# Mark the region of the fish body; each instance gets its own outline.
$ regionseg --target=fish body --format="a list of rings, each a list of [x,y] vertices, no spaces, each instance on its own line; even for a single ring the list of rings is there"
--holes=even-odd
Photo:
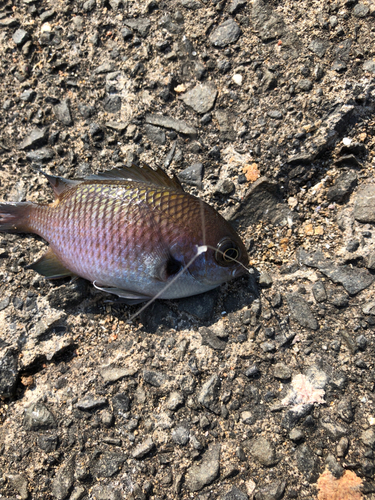
[[[0,231],[27,232],[37,233],[51,245],[46,254],[29,267],[50,278],[76,275],[91,281],[99,288],[137,302],[157,296],[161,298],[179,298],[201,293],[214,288],[244,273],[244,267],[248,262],[245,247],[232,227],[211,207],[199,199],[184,192],[176,178],[171,179],[161,170],[135,166],[128,168],[116,169],[85,180],[73,181],[47,175],[56,195],[55,201],[49,205],[29,203],[0,203]],[[197,256],[198,252],[204,245],[208,248]],[[235,257],[240,263],[233,261],[230,257]]]

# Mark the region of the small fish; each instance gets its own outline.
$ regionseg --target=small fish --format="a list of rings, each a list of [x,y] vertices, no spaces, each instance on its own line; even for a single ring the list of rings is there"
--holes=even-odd
[[[38,234],[50,244],[49,249],[40,259],[27,267],[51,279],[69,276],[78,276],[93,282],[97,288],[124,298],[130,303],[137,303],[157,297],[167,299],[184,297],[202,293],[245,273],[248,260],[246,249],[236,232],[220,214],[201,200],[185,192],[177,178],[171,178],[161,169],[154,170],[146,165],[134,166],[120,168],[81,180],[69,180],[45,174],[54,191],[55,199],[52,204],[36,204],[31,202],[9,203],[0,203],[0,231],[15,232],[28,232]]]

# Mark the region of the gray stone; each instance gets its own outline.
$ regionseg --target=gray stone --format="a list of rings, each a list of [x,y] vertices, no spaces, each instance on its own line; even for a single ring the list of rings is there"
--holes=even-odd
[[[360,222],[365,223],[375,223],[375,184],[368,184],[361,187],[356,194],[354,207],[353,214],[355,219]]]
[[[292,441],[297,442],[301,441],[304,437],[304,434],[302,430],[300,429],[292,429],[289,434],[289,437]]]
[[[186,427],[180,426],[178,427],[172,431],[172,440],[177,444],[183,446],[187,444],[189,440],[189,435],[190,435],[189,431]]]
[[[104,406],[107,405],[107,399],[105,398],[96,398],[92,395],[88,395],[84,397],[84,398],[77,402],[77,408],[83,411],[88,411],[95,410]]]
[[[37,163],[43,163],[48,162],[54,158],[55,154],[52,148],[46,147],[43,148],[28,152],[26,155],[26,159]]]
[[[184,170],[177,175],[179,180],[189,185],[194,186],[200,188],[202,187],[203,169],[203,163],[197,162],[184,169]]]
[[[18,491],[19,495],[19,497],[23,500],[27,500],[29,496],[28,487],[28,482],[27,480],[23,475],[19,474],[7,474],[6,477],[11,484],[14,489]]]
[[[345,457],[349,447],[349,441],[347,437],[341,437],[336,447],[337,457],[341,458]]]
[[[103,140],[104,136],[104,132],[100,125],[98,123],[94,122],[91,122],[89,126],[89,131],[90,135],[94,141],[99,141]]]
[[[327,417],[322,419],[320,423],[321,425],[334,440],[337,440],[343,436],[347,435],[347,428],[337,423],[330,419],[330,418]]]
[[[328,49],[329,44],[330,43],[325,40],[319,39],[315,39],[310,43],[309,48],[309,49],[321,58],[325,55],[327,49]]]
[[[291,313],[292,317],[302,326],[316,331],[319,327],[318,323],[311,310],[308,304],[301,294],[296,292],[291,294],[287,294],[286,297]]]
[[[311,412],[313,408],[313,404],[301,404],[303,405],[298,405],[288,411],[282,421],[282,426],[288,430],[292,430],[298,423],[302,418],[307,416]]]
[[[250,186],[239,207],[236,207],[226,213],[226,218],[236,222],[237,224],[246,223],[245,221],[252,220],[254,223],[258,221],[268,221],[275,225],[283,225],[287,224],[289,219],[293,220],[293,215],[290,209],[284,202],[277,183],[265,177],[261,177]]]
[[[211,44],[216,47],[223,48],[230,44],[234,43],[238,40],[242,33],[241,29],[239,27],[235,21],[231,18],[229,18],[212,32],[209,38]]]
[[[14,349],[10,347],[6,347],[0,351],[0,396],[5,397],[9,397],[13,395],[16,388],[18,377],[18,352]]]
[[[273,371],[274,377],[281,380],[287,380],[291,378],[291,373],[292,375],[290,368],[283,363],[278,363],[274,366]]]
[[[371,59],[369,60],[367,60],[363,65],[364,72],[365,71],[375,74],[375,61]]]
[[[83,4],[83,11],[86,12],[91,12],[96,6],[96,0],[86,0]]]
[[[174,130],[179,133],[195,138],[197,136],[197,132],[195,128],[188,125],[185,121],[176,119],[170,117],[157,114],[147,114],[146,117],[146,123],[157,126]]]
[[[375,301],[369,301],[371,302],[367,302],[362,308],[363,313],[367,315],[369,314],[374,315],[375,315]]]
[[[21,28],[20,28],[16,30],[12,37],[12,38],[14,42],[17,46],[21,46],[28,40],[30,36],[28,32]]]
[[[70,496],[69,500],[79,500],[85,496],[86,492],[85,488],[81,485],[79,485],[75,487]]]
[[[333,28],[337,27],[338,23],[338,19],[337,16],[330,16],[329,21],[329,25],[330,23],[331,28]]]
[[[270,441],[263,437],[260,437],[251,442],[250,451],[253,457],[262,465],[269,467],[277,463],[276,454],[274,447]]]
[[[155,446],[153,442],[151,437],[150,437],[146,439],[146,440],[139,444],[137,446],[132,453],[132,457],[137,459],[141,459],[153,450]]]
[[[95,114],[96,112],[95,107],[93,106],[88,105],[84,103],[79,103],[78,105],[78,109],[80,113],[85,119],[89,118]]]
[[[166,408],[172,411],[176,411],[184,402],[184,397],[182,393],[180,392],[175,391],[171,393],[170,394],[167,401],[166,402]]]
[[[331,69],[339,73],[342,73],[346,71],[347,69],[347,64],[346,62],[339,59],[336,59],[333,63]]]
[[[19,147],[20,150],[27,150],[35,148],[43,145],[47,142],[48,138],[48,129],[49,128],[45,127],[40,129],[37,128],[32,130],[32,131],[21,143]]]
[[[218,123],[220,132],[220,138],[223,140],[233,141],[236,139],[237,135],[234,125],[233,120],[234,122],[233,114],[225,110],[218,109],[220,110],[215,111],[215,117]]]
[[[42,402],[37,402],[30,405],[27,409],[25,413],[24,420],[24,425],[26,429],[34,431],[46,429],[56,428],[57,424],[55,419],[53,415]]]
[[[312,290],[315,300],[319,303],[323,302],[327,300],[327,296],[324,284],[322,281],[318,281],[316,282],[315,282],[312,288]]]
[[[352,38],[348,38],[344,40],[339,42],[336,46],[334,50],[334,52],[338,60],[342,62],[347,62],[350,58],[350,54],[353,42]]]
[[[139,18],[135,19],[126,19],[123,21],[124,25],[133,30],[137,32],[140,36],[145,37],[146,37],[149,32],[150,27],[151,23],[150,19],[146,18]]]
[[[337,461],[333,454],[328,454],[327,458],[326,459],[326,465],[328,469],[336,479],[338,479],[342,476],[344,472],[344,469]]]
[[[128,124],[124,122],[120,122],[109,120],[111,121],[106,122],[105,124],[108,128],[116,131],[120,133],[118,134],[121,134],[127,129],[128,125]]]
[[[298,82],[297,87],[300,91],[304,91],[306,92],[310,91],[313,87],[313,84],[311,80],[307,79],[303,79]]]
[[[259,36],[264,43],[267,43],[282,37],[286,31],[285,24],[279,15],[278,16],[270,4],[261,0],[254,0],[252,3],[252,20],[256,28],[259,32]]]
[[[358,3],[358,4],[354,6],[353,12],[353,16],[359,18],[365,18],[369,13],[369,6],[365,4],[362,3]]]
[[[297,468],[304,474],[307,480],[311,483],[315,482],[318,476],[317,467],[317,461],[314,455],[309,446],[302,444],[297,448],[296,453]]]
[[[75,457],[73,456],[64,464],[60,467],[54,478],[52,482],[52,495],[58,500],[64,500],[68,495],[73,485],[74,481],[74,477]]]
[[[212,348],[216,350],[223,350],[227,347],[227,342],[224,341],[217,336],[213,331],[206,327],[202,327],[199,331],[202,337],[202,345],[208,345]]]
[[[220,464],[220,450],[221,448],[219,444],[215,444],[210,446],[204,455],[202,461],[199,465],[195,465],[189,468],[186,474],[185,482],[188,489],[193,492],[200,491],[205,486],[210,484],[218,477]]]
[[[198,113],[203,114],[209,112],[213,108],[218,92],[213,84],[204,84],[202,85],[198,85],[185,93],[180,98],[184,103]]]
[[[25,102],[31,102],[35,99],[36,95],[36,94],[35,90],[31,89],[27,89],[20,95],[20,99]]]
[[[11,28],[16,26],[19,24],[19,20],[15,18],[4,18],[0,19],[0,28]]]
[[[127,457],[121,453],[107,453],[102,455],[101,455],[99,459],[93,464],[92,468],[92,472],[93,476],[97,479],[102,478],[109,478],[119,473],[121,465],[125,462]]]
[[[309,253],[303,250],[300,250],[298,255],[301,263],[308,266],[316,268],[334,282],[343,285],[349,295],[354,295],[371,285],[375,278],[365,269],[356,268],[345,265],[343,266],[336,266],[332,260],[325,257],[323,253],[319,251]]]
[[[255,500],[278,500],[283,497],[286,485],[286,481],[275,481],[263,487],[258,488],[258,490],[255,495]]]
[[[327,194],[327,198],[329,201],[340,202],[349,194],[353,191],[357,184],[357,177],[356,173],[350,170],[350,171],[345,172],[338,177],[335,182],[333,186],[328,190]]]
[[[146,136],[150,141],[156,143],[154,144],[164,145],[166,142],[166,135],[164,130],[159,127],[154,126],[149,124],[145,124],[144,128]]]
[[[241,412],[240,418],[243,423],[248,425],[252,425],[257,421],[258,417],[258,416],[255,412],[246,410],[246,411]]]
[[[218,398],[221,384],[219,375],[214,374],[204,383],[202,387],[198,396],[198,402],[206,408],[214,413],[219,414],[220,412],[220,404]]]
[[[373,428],[369,428],[361,433],[361,439],[363,443],[364,444],[374,449],[375,447],[375,431]]]
[[[129,412],[130,408],[130,399],[128,395],[124,392],[123,393],[119,393],[115,395],[112,399],[112,406],[115,413],[119,416],[125,417],[128,412]]]
[[[104,367],[99,371],[105,383],[112,383],[122,379],[123,378],[133,376],[137,373],[138,369],[136,366],[121,367],[111,366]]]
[[[101,411],[101,420],[104,426],[108,428],[111,427],[114,421],[114,419],[113,414],[106,410],[105,409],[102,413]]]
[[[247,0],[232,0],[228,7],[228,12],[230,15],[234,15],[238,13],[239,11],[247,5]]]
[[[39,436],[38,440],[38,444],[41,449],[47,453],[49,453],[56,450],[58,445],[58,436],[54,434],[47,434]]]
[[[54,9],[48,9],[50,10],[46,10],[39,15],[40,19],[43,23],[54,16],[55,14],[56,13]]]
[[[121,99],[121,97],[117,95],[111,95],[109,96],[108,96],[104,99],[103,104],[104,110],[108,112],[113,114],[118,112],[121,108],[122,104]]]
[[[201,8],[202,7],[202,3],[197,0],[180,0],[180,4],[184,7],[190,10],[197,10]]]
[[[232,487],[225,495],[223,500],[247,500],[249,499],[248,495],[243,492],[237,488],[236,487]]]
[[[354,252],[358,250],[360,243],[358,240],[351,240],[347,242],[346,250],[349,252]]]
[[[266,271],[264,271],[260,273],[258,282],[260,287],[265,288],[269,288],[273,283],[273,279],[271,275],[271,274]]]
[[[270,118],[278,120],[281,120],[283,117],[283,113],[278,110],[270,110],[267,114]]]
[[[54,112],[57,119],[58,120],[63,124],[67,126],[69,126],[73,125],[73,120],[71,115],[70,106],[70,99],[66,99],[59,104],[55,106],[54,107]]]
[[[108,61],[104,63],[96,68],[93,72],[95,74],[103,74],[112,72],[116,70],[116,67],[114,63]]]
[[[165,374],[160,372],[154,371],[144,370],[143,375],[144,381],[150,385],[154,386],[155,387],[160,387],[165,384],[167,378]]]
[[[214,192],[218,194],[228,195],[232,193],[235,189],[235,184],[229,179],[222,179],[224,180],[219,180],[215,187],[215,191]]]
[[[275,74],[268,70],[264,70],[263,77],[261,81],[262,86],[265,91],[269,91],[277,87],[278,82],[276,74]]]

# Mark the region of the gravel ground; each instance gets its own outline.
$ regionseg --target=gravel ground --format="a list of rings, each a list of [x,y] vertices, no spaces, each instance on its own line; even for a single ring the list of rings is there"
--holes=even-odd
[[[128,323],[137,310],[81,280],[48,282],[24,266],[41,255],[46,243],[29,235],[0,235],[0,497],[28,499],[191,499],[209,500],[348,499],[375,499],[374,471],[375,427],[374,393],[375,257],[375,119],[375,4],[368,1],[163,0],[5,1],[0,2],[0,198],[9,201],[50,201],[51,191],[37,169],[73,178],[142,160],[179,176],[186,190],[204,199],[235,224],[249,251],[255,273],[200,297],[155,303]]]

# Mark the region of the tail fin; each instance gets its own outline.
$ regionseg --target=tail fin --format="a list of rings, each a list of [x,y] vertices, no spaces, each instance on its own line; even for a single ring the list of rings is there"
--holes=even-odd
[[[29,223],[29,217],[33,203],[31,202],[5,202],[0,204],[0,232],[32,232]]]

